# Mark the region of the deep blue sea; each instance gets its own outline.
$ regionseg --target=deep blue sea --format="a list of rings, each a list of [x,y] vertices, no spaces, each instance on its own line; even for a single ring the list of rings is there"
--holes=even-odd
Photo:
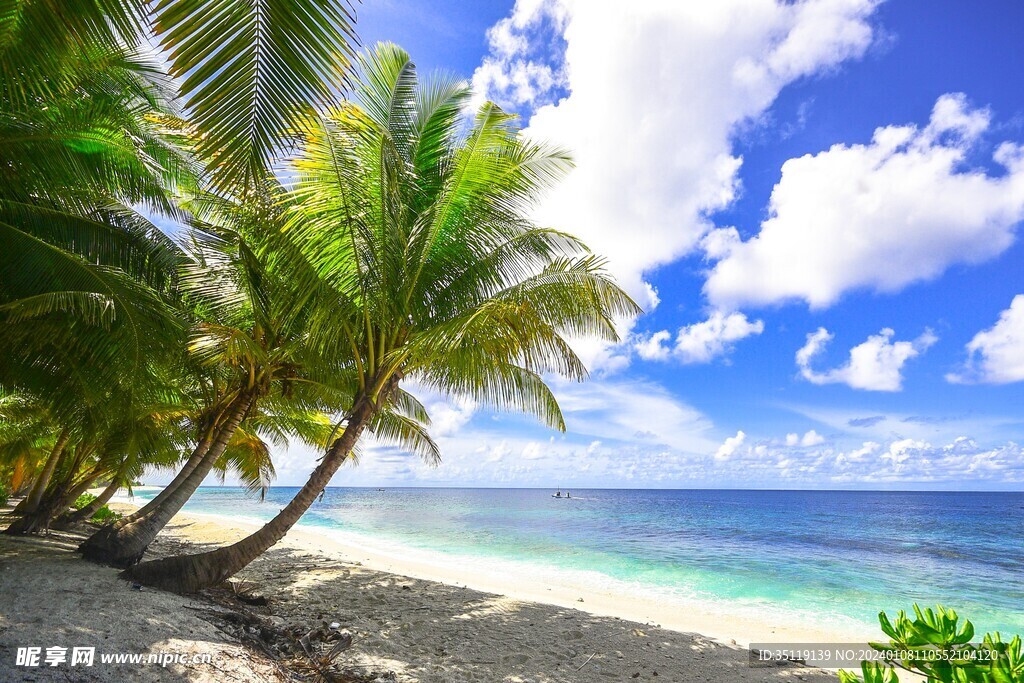
[[[526,561],[550,570],[583,571],[652,592],[740,605],[796,610],[875,626],[879,610],[909,609],[912,603],[951,605],[981,629],[1024,634],[1024,493],[727,491],[723,490],[572,490],[572,499],[554,499],[549,490],[513,489],[393,488],[385,490],[331,487],[301,521],[306,526],[327,528],[421,550],[482,559]],[[202,487],[184,510],[253,519],[270,519],[298,489],[274,486],[263,503],[240,488]],[[153,492],[139,492],[137,498],[147,499]]]

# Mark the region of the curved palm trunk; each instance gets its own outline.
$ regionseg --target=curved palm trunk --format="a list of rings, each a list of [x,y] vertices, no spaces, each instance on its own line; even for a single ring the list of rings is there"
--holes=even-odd
[[[118,474],[93,502],[74,512],[66,512],[57,517],[51,525],[51,528],[64,530],[78,523],[91,519],[103,506],[107,504],[121,486],[122,482],[121,476]]]
[[[13,535],[35,533],[49,530],[51,520],[57,515],[67,512],[72,502],[88,489],[102,474],[102,470],[97,468],[92,471],[76,484],[68,488],[68,481],[58,483],[53,490],[47,493],[34,511],[25,515],[10,525],[5,532]]]
[[[229,546],[200,554],[175,556],[143,563],[128,569],[123,575],[144,584],[181,593],[190,593],[221,583],[239,571],[280,540],[308,509],[329,483],[332,477],[351,452],[374,410],[371,404],[364,400],[353,409],[344,432],[332,445],[320,464],[313,472],[304,486],[280,513],[255,533]]]
[[[88,560],[120,567],[129,567],[139,562],[149,545],[155,537],[188,500],[206,477],[222,454],[253,401],[251,396],[242,396],[236,400],[226,421],[218,432],[204,457],[178,487],[167,496],[162,503],[146,515],[124,524],[114,524],[103,527],[84,542],[78,548]]]
[[[38,508],[58,462],[69,439],[70,435],[69,430],[65,428],[60,434],[42,470],[33,484],[29,494],[12,511],[17,514],[27,514],[33,512]]]
[[[176,490],[182,485],[202,462],[209,451],[217,431],[211,426],[206,431],[185,464],[170,483],[152,499],[139,509],[123,518],[114,524],[115,528],[120,528],[150,514],[153,510],[159,506]]]

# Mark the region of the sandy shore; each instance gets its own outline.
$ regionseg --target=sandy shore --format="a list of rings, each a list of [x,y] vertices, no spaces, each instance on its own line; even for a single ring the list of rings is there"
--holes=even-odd
[[[750,668],[746,648],[732,643],[764,626],[768,642],[796,642],[801,632],[721,614],[712,622],[691,614],[680,614],[641,598],[631,602],[619,595],[597,591],[579,594],[579,586],[520,575],[494,576],[477,568],[457,568],[428,556],[397,557],[386,549],[369,549],[336,537],[299,529],[237,577],[271,602],[260,610],[262,618],[292,633],[335,622],[354,636],[354,644],[338,661],[359,671],[394,672],[381,680],[429,683],[473,681],[516,683],[576,681],[835,681],[833,675],[803,667]],[[120,681],[125,680],[290,680],[278,663],[252,648],[245,648],[203,617],[204,598],[188,598],[152,590],[134,591],[110,569],[86,563],[69,550],[78,541],[72,533],[44,538],[0,539],[0,680]],[[142,667],[110,664],[86,670],[12,667],[16,646],[93,645],[108,652],[179,652],[216,654],[215,663]],[[255,524],[194,514],[177,516],[151,549],[153,556],[196,550],[240,538]],[[804,632],[818,642],[828,633]]]
[[[80,533],[56,532],[44,537],[34,536],[15,538],[0,535],[0,681],[59,681],[117,683],[128,681],[170,681],[212,683],[223,681],[277,682],[291,680],[279,664],[245,647],[194,611],[204,606],[204,601],[158,591],[133,591],[127,583],[117,577],[118,570],[85,562],[73,549],[85,537]],[[189,665],[101,663],[103,654],[163,654],[189,657]],[[18,666],[17,648],[40,648],[40,666]],[[94,665],[69,665],[74,648],[93,648]],[[67,662],[51,667],[44,665],[48,648],[66,648]],[[192,665],[193,657],[210,660]]]

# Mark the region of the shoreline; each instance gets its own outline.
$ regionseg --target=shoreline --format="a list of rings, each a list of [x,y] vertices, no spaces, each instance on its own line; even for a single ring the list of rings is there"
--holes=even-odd
[[[341,679],[368,683],[579,683],[638,680],[654,683],[691,683],[699,680],[738,683],[835,683],[835,672],[783,661],[753,667],[747,648],[701,635],[712,623],[726,629],[731,622],[709,620],[694,632],[629,619],[634,613],[621,603],[578,603],[576,595],[542,595],[540,602],[526,598],[539,577],[502,577],[496,593],[467,588],[450,568],[441,568],[446,582],[409,575],[436,573],[438,567],[416,567],[405,558],[374,556],[364,548],[301,528],[245,568],[229,584],[188,596],[132,586],[117,569],[87,562],[73,550],[97,526],[85,525],[45,536],[0,537],[0,593],[11,597],[0,606],[0,680],[16,680],[29,671],[15,663],[17,647],[53,645],[96,648],[96,666],[85,671],[64,666],[31,668],[31,680],[115,683],[125,680],[203,683],[226,680],[281,682],[310,676],[310,663],[331,668]],[[148,559],[200,552],[244,537],[257,524],[194,513],[175,516],[146,553]],[[137,654],[152,665],[143,667],[102,658],[120,653]],[[182,657],[153,666],[155,655]],[[126,513],[131,507],[115,501],[113,508]],[[339,638],[349,644],[337,651]],[[628,616],[601,616],[614,611]]]
[[[516,600],[578,610],[597,616],[623,619],[687,634],[698,634],[724,645],[746,647],[753,643],[790,643],[865,642],[880,637],[876,627],[850,623],[838,624],[836,618],[805,613],[787,613],[767,604],[755,614],[737,612],[728,600],[714,601],[667,596],[593,572],[577,572],[545,567],[526,561],[488,559],[456,555],[405,546],[395,542],[370,539],[363,535],[299,522],[275,548],[326,554],[342,561],[358,563],[366,569],[494,594]],[[171,523],[184,540],[206,544],[232,542],[258,529],[264,522],[251,518],[240,519],[219,514],[188,511],[178,513]],[[114,497],[112,504],[137,506],[121,495]]]

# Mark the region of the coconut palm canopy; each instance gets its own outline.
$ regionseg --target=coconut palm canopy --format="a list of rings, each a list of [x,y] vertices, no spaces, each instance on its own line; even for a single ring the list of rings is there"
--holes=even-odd
[[[0,387],[43,404],[44,435],[20,453],[16,472],[24,474],[30,454],[36,455],[29,477],[44,487],[81,439],[94,439],[102,430],[96,415],[145,414],[147,406],[185,402],[174,409],[194,442],[222,422],[223,370],[205,367],[187,353],[187,334],[199,318],[184,297],[180,276],[192,257],[148,221],[147,214],[186,221],[181,200],[211,186],[227,196],[244,195],[270,168],[274,153],[294,130],[298,112],[335,101],[348,73],[353,38],[351,10],[346,2],[222,2],[66,1],[20,0],[0,7],[0,236],[4,247],[0,265]],[[270,471],[263,467],[247,467],[249,473]]]
[[[2,19],[0,50],[4,95],[0,140],[10,181],[0,193],[0,226],[9,249],[0,265],[0,311],[5,323],[0,381],[23,436],[5,428],[4,469],[26,496],[10,534],[38,530],[60,515],[78,493],[103,480],[106,495],[148,466],[179,466],[173,482],[141,510],[100,530],[81,546],[86,557],[127,567],[138,562],[155,536],[211,472],[234,471],[256,491],[273,478],[272,449],[296,438],[324,450],[324,457],[293,502],[259,534],[210,558],[179,558],[130,570],[138,579],[189,591],[228,576],[283,536],[354,452],[364,430],[436,463],[440,456],[423,406],[403,388],[403,381],[505,410],[522,411],[564,431],[564,418],[544,378],[552,374],[582,381],[587,371],[568,343],[570,337],[616,338],[614,320],[638,309],[604,272],[602,261],[571,235],[529,221],[534,202],[573,166],[566,150],[522,137],[515,118],[489,102],[467,118],[468,85],[445,73],[421,82],[409,55],[393,44],[380,44],[352,59],[350,16],[345,4],[274,0],[253,13],[241,2],[74,3],[57,26],[43,22],[48,2],[23,2]],[[145,217],[154,213],[172,217],[185,227],[178,241],[171,241]],[[163,52],[166,67],[138,56],[147,41]],[[37,38],[48,49],[27,58],[17,47]]]
[[[569,334],[615,339],[614,317],[636,313],[636,306],[604,273],[601,261],[570,235],[534,225],[528,217],[533,201],[572,166],[567,151],[523,139],[513,117],[486,103],[469,124],[461,117],[470,93],[464,81],[442,75],[421,84],[408,54],[392,44],[380,44],[360,57],[352,99],[319,115],[309,126],[298,151],[288,162],[288,209],[281,232],[271,234],[273,258],[298,286],[294,315],[305,316],[308,348],[322,359],[341,359],[354,384],[343,431],[328,447],[322,461],[292,502],[258,533],[234,545],[204,554],[143,563],[128,572],[137,580],[188,592],[218,582],[234,573],[282,537],[321,492],[351,452],[365,427],[390,436],[413,435],[420,408],[410,411],[400,383],[407,378],[446,394],[469,397],[496,408],[531,413],[553,428],[564,429],[563,416],[543,377],[551,373],[582,380],[587,372],[567,341]]]

